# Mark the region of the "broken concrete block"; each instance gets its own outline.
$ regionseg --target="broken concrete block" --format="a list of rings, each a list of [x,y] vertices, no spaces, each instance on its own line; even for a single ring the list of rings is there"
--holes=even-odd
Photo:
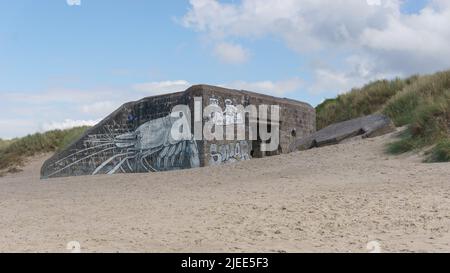
[[[358,136],[362,136],[364,138],[370,138],[386,134],[395,130],[395,127],[391,120],[386,116],[381,114],[375,114],[367,116],[334,124],[331,125],[311,135],[296,141],[296,149],[301,150],[310,149],[316,147],[323,147],[323,146],[339,144],[344,140]]]

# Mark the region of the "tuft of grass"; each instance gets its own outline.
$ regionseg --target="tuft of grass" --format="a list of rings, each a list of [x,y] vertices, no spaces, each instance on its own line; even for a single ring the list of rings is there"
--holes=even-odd
[[[19,166],[21,166],[26,158],[37,154],[58,151],[63,149],[79,138],[89,127],[78,127],[66,130],[56,130],[43,133],[38,133],[14,140],[0,147],[0,170],[7,170],[7,172],[15,172],[19,170]]]
[[[400,140],[394,142],[387,145],[387,152],[391,154],[397,155],[402,154],[415,149],[415,148],[419,145],[412,140],[412,136],[409,130],[409,129],[404,132],[404,133],[400,135]]]
[[[418,97],[414,93],[410,92],[403,92],[402,94],[395,97],[389,102],[384,106],[383,113],[390,117],[393,121],[396,126],[403,126],[409,124],[413,121],[413,114],[416,108],[420,106],[420,101]]]
[[[416,145],[415,144],[411,139],[402,139],[392,143],[389,143],[387,148],[387,152],[394,155],[397,155],[405,153],[414,149]]]
[[[450,162],[450,138],[449,138],[439,141],[438,143],[428,154],[428,155],[425,161],[428,162]]]

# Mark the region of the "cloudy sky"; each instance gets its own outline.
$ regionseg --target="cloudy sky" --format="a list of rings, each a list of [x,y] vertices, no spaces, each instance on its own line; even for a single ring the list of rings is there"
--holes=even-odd
[[[156,94],[183,90],[192,84],[204,83],[251,90],[305,101],[315,105],[327,98],[375,79],[431,72],[450,68],[450,0],[234,0],[173,0],[169,1],[135,0],[0,0],[0,138],[12,138],[34,132],[94,123],[125,102]]]

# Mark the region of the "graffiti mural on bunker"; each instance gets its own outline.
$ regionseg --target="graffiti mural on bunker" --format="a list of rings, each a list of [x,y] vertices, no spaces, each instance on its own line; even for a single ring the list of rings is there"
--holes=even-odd
[[[262,152],[262,141],[267,141],[261,137],[265,135],[272,139],[272,128],[265,134],[260,134],[260,130],[265,131],[263,126],[255,126],[251,123],[261,120],[250,113],[251,108],[257,111],[263,106],[275,105],[280,107],[282,120],[279,124],[279,138],[278,152],[290,152],[298,139],[315,132],[315,109],[308,104],[288,99],[277,98],[243,90],[234,90],[205,85],[195,85],[184,91],[144,98],[140,100],[125,103],[71,144],[45,161],[41,169],[41,179],[51,178],[101,174],[134,173],[176,170],[222,164],[275,154]],[[182,138],[173,138],[171,133],[176,132],[181,116],[174,116],[174,109],[181,105],[180,111],[186,113],[187,125],[191,130],[182,130]],[[205,109],[217,111],[205,112]],[[221,127],[217,132],[215,126]],[[234,131],[234,138],[230,137]],[[269,114],[272,118],[272,109]],[[295,137],[291,132],[295,131]]]
[[[127,132],[120,132],[120,129],[115,129],[105,126],[106,134],[98,134],[88,135],[84,143],[84,148],[74,152],[68,156],[57,161],[50,166],[55,170],[48,177],[56,176],[60,173],[69,170],[75,172],[82,169],[84,173],[89,173],[93,175],[100,174],[132,173],[145,172],[152,172],[200,167],[199,152],[192,133],[179,139],[173,139],[171,132],[173,125],[179,117],[168,116],[146,122],[133,131]]]
[[[240,161],[250,160],[251,158],[250,152],[251,148],[251,142],[247,141],[239,141],[239,142],[220,145],[214,144],[210,144],[210,165],[218,165]]]
[[[240,124],[244,124],[244,120],[243,115],[233,103],[231,99],[225,99],[225,110],[222,112],[215,112],[211,113],[211,117],[209,117],[209,120],[213,121],[214,124],[218,126],[229,125]],[[210,101],[209,99],[210,104],[208,105],[219,106],[219,100],[216,98],[210,98]]]

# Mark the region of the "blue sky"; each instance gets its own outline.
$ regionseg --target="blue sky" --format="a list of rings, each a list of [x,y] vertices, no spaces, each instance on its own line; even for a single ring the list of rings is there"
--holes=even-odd
[[[324,99],[379,78],[389,78],[417,73],[429,73],[450,67],[447,49],[441,45],[449,43],[449,31],[435,26],[446,22],[450,8],[444,1],[352,0],[345,1],[305,0],[244,0],[240,1],[188,0],[157,1],[143,0],[81,0],[79,5],[69,5],[66,0],[0,0],[0,120],[0,138],[11,138],[39,131],[94,123],[126,101],[161,93],[183,90],[191,84],[204,83],[246,89],[278,96],[294,98],[316,105]],[[429,48],[420,37],[426,35]],[[406,44],[398,43],[399,36]]]

